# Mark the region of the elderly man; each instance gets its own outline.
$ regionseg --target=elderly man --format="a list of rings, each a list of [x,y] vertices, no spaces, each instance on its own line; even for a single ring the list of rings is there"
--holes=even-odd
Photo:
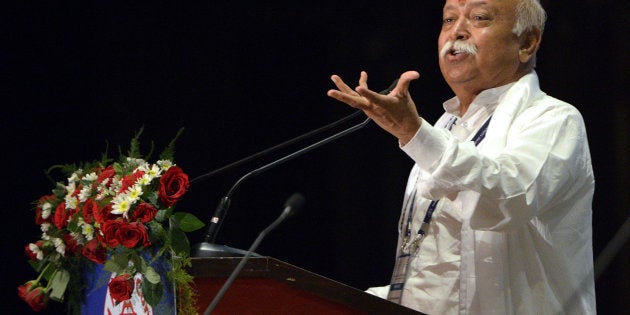
[[[327,92],[329,96],[363,111],[385,130],[397,138],[402,150],[416,162],[409,176],[400,220],[397,259],[390,286],[370,288],[366,291],[428,314],[592,314],[596,313],[593,273],[591,210],[594,190],[594,179],[584,122],[577,108],[541,92],[534,66],[547,14],[537,0],[446,0],[443,10],[443,24],[438,41],[439,63],[442,74],[456,96],[442,104],[446,113],[433,125],[421,118],[408,90],[410,82],[420,76],[415,70],[403,73],[394,89],[386,96],[367,89],[367,73],[361,72],[358,86],[352,90],[337,74],[331,77],[337,88]]]

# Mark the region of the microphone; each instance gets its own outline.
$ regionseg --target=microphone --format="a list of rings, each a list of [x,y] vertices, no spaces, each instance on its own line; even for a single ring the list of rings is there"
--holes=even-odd
[[[242,250],[223,245],[214,244],[219,229],[227,212],[231,203],[231,196],[239,185],[247,179],[251,177],[295,158],[323,145],[360,129],[367,125],[372,120],[369,118],[360,123],[308,146],[294,152],[281,158],[256,169],[244,175],[233,185],[226,195],[220,201],[208,225],[208,229],[203,242],[197,244],[193,247],[194,253],[194,257],[237,257],[242,256],[246,253]],[[389,94],[396,86],[398,79],[396,79],[388,88],[380,92],[380,94]]]
[[[285,203],[285,207],[280,216],[259,234],[237,266],[226,281],[205,311],[203,315],[209,315],[214,309],[223,296],[234,281],[248,260],[250,256],[260,243],[265,236],[287,218],[293,215],[304,205],[305,201],[304,197],[300,193],[292,194]]]

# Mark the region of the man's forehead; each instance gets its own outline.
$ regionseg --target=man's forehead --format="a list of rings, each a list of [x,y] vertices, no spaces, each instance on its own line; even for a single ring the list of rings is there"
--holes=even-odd
[[[446,0],[444,10],[449,9],[454,9],[464,7],[480,7],[489,6],[487,7],[503,6],[509,4],[516,4],[516,0]]]

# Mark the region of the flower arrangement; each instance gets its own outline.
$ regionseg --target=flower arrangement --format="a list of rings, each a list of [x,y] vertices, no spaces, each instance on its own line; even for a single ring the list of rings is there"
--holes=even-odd
[[[174,207],[189,188],[188,175],[173,162],[174,142],[183,130],[180,130],[155,163],[150,163],[141,157],[139,147],[140,129],[132,140],[127,154],[121,154],[117,161],[107,157],[107,153],[98,161],[76,165],[55,166],[48,170],[60,169],[68,176],[66,182],[57,182],[51,194],[43,196],[34,202],[35,214],[35,223],[41,226],[42,236],[38,241],[26,245],[25,250],[31,265],[38,273],[38,277],[18,287],[18,295],[35,311],[45,309],[50,300],[67,302],[68,313],[77,314],[81,312],[85,286],[82,275],[98,264],[112,275],[107,286],[113,300],[118,304],[130,299],[135,289],[139,290],[147,304],[154,306],[162,299],[164,284],[160,275],[152,266],[160,258],[168,264],[167,280],[177,288],[178,313],[185,314],[197,313],[193,306],[196,293],[192,286],[192,278],[184,268],[190,265],[190,245],[185,233],[200,229],[204,224],[192,214],[184,212],[175,212]],[[140,282],[135,281],[133,277],[140,278]]]

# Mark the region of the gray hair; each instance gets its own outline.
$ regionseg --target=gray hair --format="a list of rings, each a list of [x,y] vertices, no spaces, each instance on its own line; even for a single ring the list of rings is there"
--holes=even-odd
[[[539,0],[519,0],[516,7],[516,22],[512,32],[518,36],[524,33],[523,32],[538,28],[542,34],[546,23],[547,15]],[[534,55],[531,61],[532,68],[536,66],[536,55]]]
[[[535,28],[539,28],[542,34],[544,29],[547,16],[545,11],[538,0],[519,0],[516,9],[516,22],[514,27],[512,31],[519,37],[524,31],[528,31]]]

